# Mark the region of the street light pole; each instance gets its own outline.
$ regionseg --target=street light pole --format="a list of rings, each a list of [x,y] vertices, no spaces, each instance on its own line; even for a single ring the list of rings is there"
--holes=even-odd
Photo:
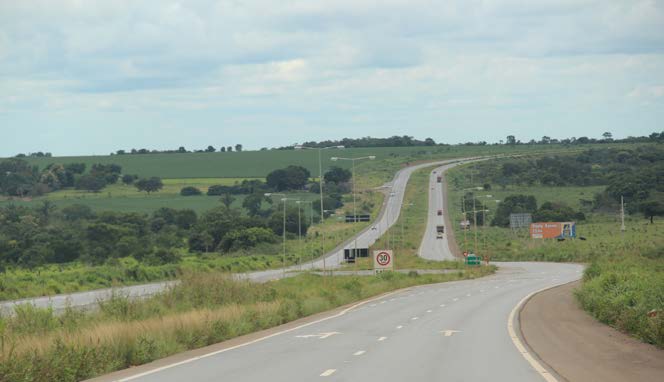
[[[322,163],[322,150],[331,149],[341,149],[346,148],[342,145],[323,147],[310,147],[298,145],[294,149],[313,149],[318,151],[319,178],[320,209],[321,239],[321,255],[323,258],[323,275],[327,274],[326,273],[325,244],[325,235],[322,226],[324,222],[323,182]]]
[[[357,180],[355,174],[355,161],[367,159],[373,160],[377,157],[373,156],[358,157],[352,158],[332,157],[331,160],[333,161],[344,160],[348,160],[352,161],[352,166],[353,188],[353,209],[354,217],[353,221],[356,223],[357,222],[356,203],[356,182]],[[354,243],[353,256],[355,263],[355,267],[357,272],[357,235],[355,235]]]
[[[264,195],[268,197],[275,196],[282,196],[283,208],[283,213],[282,236],[282,245],[283,249],[282,256],[282,275],[285,279],[286,265],[286,203],[288,199],[285,194],[281,193],[265,193]]]

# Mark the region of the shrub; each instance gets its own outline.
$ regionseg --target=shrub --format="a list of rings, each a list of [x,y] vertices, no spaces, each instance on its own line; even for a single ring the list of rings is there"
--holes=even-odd
[[[182,188],[180,192],[181,197],[182,196],[197,196],[202,194],[202,192],[198,188],[191,186],[187,186],[183,188]]]

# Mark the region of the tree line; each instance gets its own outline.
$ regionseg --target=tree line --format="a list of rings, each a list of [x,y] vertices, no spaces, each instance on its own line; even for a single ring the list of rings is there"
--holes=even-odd
[[[628,213],[641,213],[652,221],[655,216],[664,216],[664,148],[660,145],[649,145],[633,148],[595,148],[572,154],[544,156],[536,159],[516,158],[500,162],[484,162],[474,166],[479,172],[480,178],[488,180],[488,188],[492,182],[504,188],[510,185],[577,186],[601,185],[606,187],[602,192],[595,194],[591,199],[579,201],[586,209],[596,211],[617,211],[622,197]],[[500,202],[492,225],[508,226],[510,213],[532,213],[534,221],[580,220],[584,218],[583,212],[577,211],[561,203],[546,203],[538,208],[534,197],[527,195],[513,195]],[[467,196],[472,201],[472,195]]]

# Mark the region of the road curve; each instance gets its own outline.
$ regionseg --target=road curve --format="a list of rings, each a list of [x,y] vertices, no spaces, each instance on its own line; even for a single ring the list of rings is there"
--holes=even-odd
[[[162,360],[157,364],[147,365],[98,378],[94,381],[174,382],[179,381],[202,382],[223,380],[242,381],[383,381],[506,381],[515,382],[538,381],[542,379],[515,347],[507,329],[508,317],[518,302],[533,291],[579,279],[582,269],[581,265],[542,263],[502,263],[497,274],[486,278],[436,284],[412,288],[387,295],[325,320],[227,348],[216,349],[208,353],[197,351],[195,358],[180,355],[176,361]]]
[[[369,227],[316,260],[287,268],[286,276],[294,275],[297,270],[310,268],[327,269],[339,267],[343,260],[344,249],[354,247],[356,239],[358,248],[365,248],[371,245],[397,221],[403,201],[405,188],[412,173],[422,168],[438,165],[452,166],[478,159],[479,158],[459,158],[426,163],[405,167],[397,172],[392,181],[381,187],[387,190],[387,195],[380,214]],[[110,288],[74,293],[6,301],[0,303],[0,314],[11,314],[15,305],[28,303],[41,308],[51,307],[57,311],[61,311],[68,307],[85,308],[95,306],[99,300],[106,300],[115,293],[137,298],[149,296],[173,285],[173,281],[167,281],[142,285],[114,288]],[[283,269],[270,270],[244,273],[235,275],[236,277],[249,279],[255,281],[267,281],[284,277]],[[376,227],[375,231],[371,227]]]

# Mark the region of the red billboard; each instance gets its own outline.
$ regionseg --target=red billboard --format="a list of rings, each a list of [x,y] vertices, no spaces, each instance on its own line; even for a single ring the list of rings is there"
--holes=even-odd
[[[545,222],[541,223],[531,223],[530,228],[530,234],[531,238],[538,239],[567,238],[575,238],[576,236],[575,222]]]

